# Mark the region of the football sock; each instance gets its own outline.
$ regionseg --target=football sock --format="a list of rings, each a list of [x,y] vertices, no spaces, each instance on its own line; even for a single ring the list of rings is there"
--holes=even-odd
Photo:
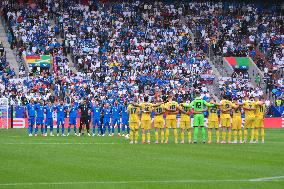
[[[95,125],[93,125],[92,129],[92,133],[95,134]]]
[[[202,138],[203,142],[206,141],[206,130],[203,125],[202,130]]]
[[[101,127],[102,126],[98,125],[98,134],[101,134]]]
[[[109,125],[108,128],[108,134],[111,134],[111,130]]]
[[[54,124],[50,125],[50,132],[53,132],[53,125]]]
[[[199,129],[198,127],[194,127],[194,137],[193,137],[195,142],[197,142],[198,135]]]
[[[41,133],[44,134],[44,127],[45,126],[41,125]]]
[[[59,127],[61,126],[57,125],[57,126],[56,130],[58,135],[59,132]]]
[[[112,135],[114,132],[114,126],[112,126]]]
[[[64,134],[64,123],[62,126],[62,134]]]
[[[188,130],[188,140],[192,141],[191,140],[191,132],[192,131]]]
[[[239,140],[242,141],[242,130],[239,130]]]
[[[248,130],[246,128],[244,131],[244,140],[247,140],[248,136]]]
[[[142,143],[146,142],[145,141],[145,135],[146,134],[142,133]]]
[[[164,131],[161,131],[161,142],[165,141],[164,140],[164,133],[165,135]]]
[[[45,133],[47,133],[47,125],[45,125]]]
[[[254,129],[251,129],[251,140],[254,140]]]
[[[232,131],[230,129],[228,132],[228,141],[231,142]]]
[[[169,135],[169,129],[167,128],[166,127],[165,136],[166,141],[168,141]]]
[[[212,136],[211,132],[212,133],[210,129],[208,129],[208,141],[211,141],[211,134]]]
[[[132,130],[130,130],[130,141],[133,141],[133,137],[134,131]]]
[[[181,131],[181,140],[184,141],[184,131]]]
[[[173,129],[174,133],[174,136],[175,140],[178,140],[178,136],[177,129]]]
[[[255,140],[258,141],[258,135],[259,137],[258,129],[256,129],[254,130]]]
[[[237,134],[238,136],[237,130],[234,130],[233,133],[234,137],[234,141],[237,141]]]
[[[216,141],[220,142],[219,141],[220,137],[220,131],[218,130],[216,130]]]
[[[135,141],[138,141],[138,135],[139,137],[138,133],[138,130],[136,130],[135,133]]]
[[[261,128],[261,137],[264,142],[265,133],[264,128]]]
[[[36,134],[38,134],[38,126],[36,124],[35,133]]]
[[[33,127],[31,126],[29,126],[29,134],[32,134],[33,132]]]
[[[76,125],[74,125],[74,133],[76,133],[77,127],[76,129]]]
[[[120,126],[118,126],[118,133],[120,133]]]
[[[69,125],[68,128],[68,133],[70,133],[71,127],[71,125]]]
[[[226,139],[226,131],[222,131],[222,140],[225,141]]]
[[[150,141],[151,141],[151,136],[149,131],[147,134],[147,140]]]
[[[127,126],[127,134],[129,134],[130,130],[129,126]]]
[[[123,134],[125,131],[125,125],[122,125],[122,129],[121,127],[122,131]]]
[[[155,131],[155,140],[158,141],[159,136],[158,131]]]

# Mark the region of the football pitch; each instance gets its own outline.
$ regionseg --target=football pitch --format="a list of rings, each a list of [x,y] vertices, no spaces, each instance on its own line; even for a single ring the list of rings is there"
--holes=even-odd
[[[266,144],[174,144],[172,140],[167,144],[129,144],[129,141],[122,137],[89,137],[85,136],[79,137],[72,136],[66,137],[28,137],[26,129],[15,129],[5,130],[1,129],[0,134],[0,188],[66,188],[70,189],[75,188],[187,188],[216,188],[220,189],[235,188],[284,188],[284,129],[266,129]],[[155,137],[152,133],[152,142]]]

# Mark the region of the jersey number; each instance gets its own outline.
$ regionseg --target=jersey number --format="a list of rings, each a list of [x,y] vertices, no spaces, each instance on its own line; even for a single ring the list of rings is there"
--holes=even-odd
[[[156,111],[157,113],[161,113],[162,112],[162,108],[157,108]]]
[[[201,107],[201,102],[197,102],[196,105],[196,107],[200,109]]]
[[[260,106],[260,112],[264,112],[264,110],[263,106]]]
[[[175,110],[176,105],[175,107],[175,105],[171,105],[170,108],[171,110]]]
[[[131,114],[135,114],[137,109],[138,108],[132,108],[131,110]]]
[[[217,108],[216,107],[212,107],[210,111],[212,113],[216,113],[217,112]]]

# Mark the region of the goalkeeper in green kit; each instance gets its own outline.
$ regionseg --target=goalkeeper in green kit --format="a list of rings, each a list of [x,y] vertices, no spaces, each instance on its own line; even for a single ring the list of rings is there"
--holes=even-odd
[[[202,142],[205,143],[206,141],[206,131],[204,127],[204,115],[203,113],[207,111],[207,107],[205,106],[211,107],[215,105],[213,104],[207,103],[206,101],[201,98],[200,92],[196,92],[196,98],[188,105],[186,105],[187,107],[195,109],[194,110],[193,112],[194,116],[194,121],[193,125],[194,129],[193,139],[193,143],[197,143],[198,134],[199,130],[199,126],[202,127]]]

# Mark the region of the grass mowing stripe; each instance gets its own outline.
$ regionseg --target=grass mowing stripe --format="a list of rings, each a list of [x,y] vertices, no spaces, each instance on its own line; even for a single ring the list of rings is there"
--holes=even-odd
[[[234,183],[235,181],[236,183],[241,182],[284,182],[284,180],[276,180],[280,178],[284,178],[283,176],[280,177],[261,178],[253,179],[249,179],[229,180],[231,179],[225,180],[213,180],[215,179],[209,180],[160,180],[149,180],[129,181],[96,181],[68,182],[38,182],[31,183],[33,182],[27,183],[0,183],[0,186],[13,186],[42,185],[77,185],[86,184],[84,185],[93,184],[122,184],[141,183],[190,183],[205,183],[230,182]],[[271,179],[274,178],[276,179]]]

